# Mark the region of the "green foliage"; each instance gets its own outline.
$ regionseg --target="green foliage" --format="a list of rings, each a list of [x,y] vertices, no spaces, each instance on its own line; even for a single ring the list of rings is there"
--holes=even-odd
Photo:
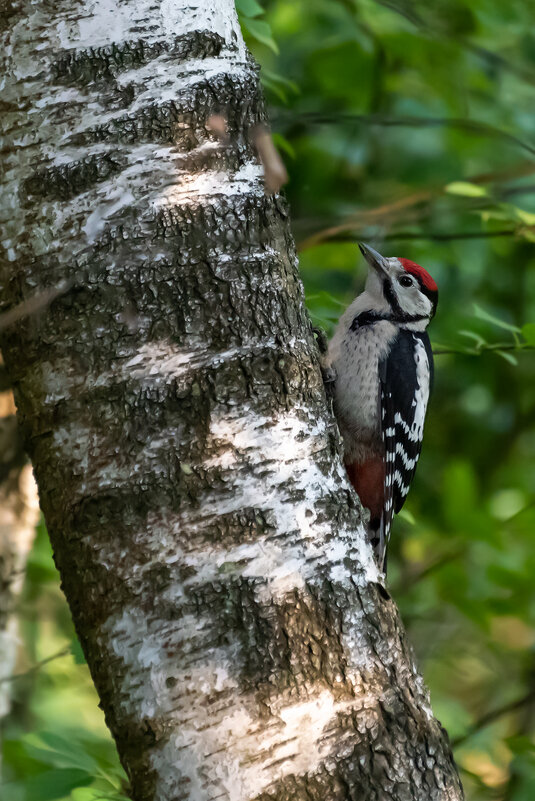
[[[59,577],[53,563],[50,547],[44,526],[40,524],[29,562],[26,584],[19,612],[19,626],[25,645],[18,670],[12,681],[13,709],[3,732],[3,768],[2,801],[129,801],[126,792],[126,777],[119,763],[116,751],[98,706],[98,700],[78,641],[74,633],[68,609],[59,588]]]
[[[272,35],[271,28],[268,22],[257,19],[264,14],[264,10],[260,4],[254,0],[236,0],[236,6],[245,37],[250,39],[255,42],[265,46],[277,54],[279,53],[278,47]]]

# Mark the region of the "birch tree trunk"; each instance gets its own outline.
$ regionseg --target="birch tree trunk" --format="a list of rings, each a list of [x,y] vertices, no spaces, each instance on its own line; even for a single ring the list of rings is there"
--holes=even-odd
[[[341,467],[339,435],[328,411],[283,198],[264,194],[262,166],[252,148],[250,131],[265,119],[257,70],[245,48],[231,0],[132,0],[115,4],[108,0],[19,0],[12,5],[2,46],[6,62],[3,167],[3,302],[5,310],[36,292],[71,282],[45,313],[10,326],[1,338],[65,594],[136,801],[266,801],[419,800],[463,798],[447,739],[432,711],[393,604],[383,588],[361,525],[361,509]],[[212,121],[227,118],[227,136]]]
[[[11,677],[15,669],[18,647],[18,631],[15,609],[23,584],[27,557],[34,538],[35,530],[39,517],[39,507],[35,482],[24,450],[21,436],[16,423],[14,399],[8,385],[4,383],[5,373],[0,355],[0,721],[9,713],[11,702]]]

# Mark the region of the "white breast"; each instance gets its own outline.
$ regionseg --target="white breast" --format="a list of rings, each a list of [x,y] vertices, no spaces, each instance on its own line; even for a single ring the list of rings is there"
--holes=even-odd
[[[334,400],[335,412],[344,442],[344,453],[346,461],[362,461],[381,450],[382,442],[380,431],[380,405],[379,362],[386,356],[390,343],[397,334],[397,327],[388,321],[381,321],[352,331],[350,327],[354,318],[361,310],[356,305],[361,298],[357,298],[341,318],[339,325],[329,345],[327,361],[336,371]]]

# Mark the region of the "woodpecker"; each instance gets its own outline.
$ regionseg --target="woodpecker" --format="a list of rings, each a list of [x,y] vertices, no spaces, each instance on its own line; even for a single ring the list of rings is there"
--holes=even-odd
[[[378,567],[386,573],[386,552],[393,514],[401,511],[414,475],[421,449],[425,416],[433,378],[433,357],[426,329],[437,309],[438,286],[425,269],[408,259],[384,257],[367,245],[359,244],[360,249],[368,264],[368,275],[364,291],[354,300],[341,317],[327,351],[326,366],[334,382],[332,390],[333,406],[344,444],[344,460],[348,475],[362,503],[370,511],[369,532]]]

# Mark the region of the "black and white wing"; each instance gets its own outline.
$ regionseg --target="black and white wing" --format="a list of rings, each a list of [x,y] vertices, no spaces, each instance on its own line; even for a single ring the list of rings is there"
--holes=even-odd
[[[393,514],[400,511],[405,501],[415,472],[421,449],[425,416],[433,378],[433,359],[428,334],[401,329],[387,356],[380,364],[382,436],[385,448],[385,485],[384,506],[380,537],[384,550],[381,566],[384,562]]]

